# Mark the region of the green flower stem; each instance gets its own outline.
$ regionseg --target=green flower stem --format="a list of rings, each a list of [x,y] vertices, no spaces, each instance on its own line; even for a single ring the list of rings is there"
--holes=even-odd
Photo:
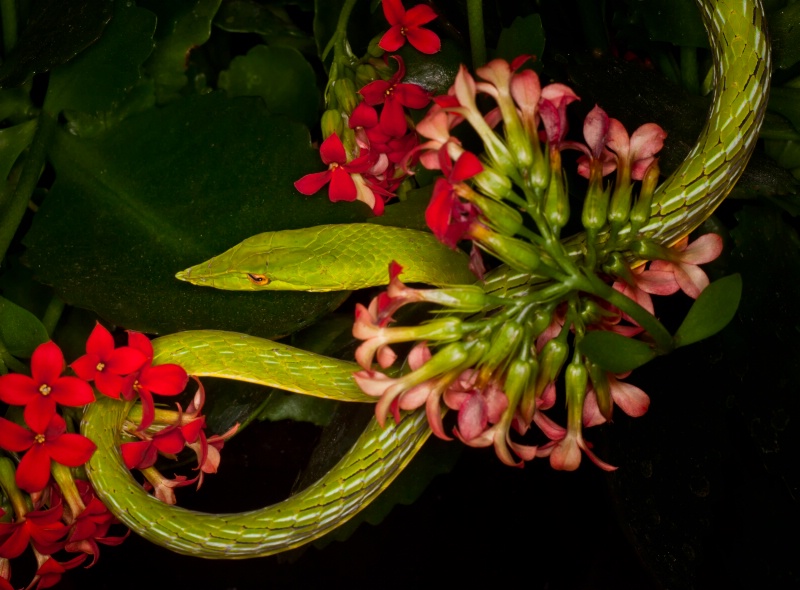
[[[49,302],[42,319],[42,323],[50,336],[52,336],[59,321],[65,306],[64,302],[59,297],[53,296]]]
[[[696,48],[690,47],[680,47],[681,79],[685,89],[695,95],[700,95],[700,82],[698,66],[697,53]]]
[[[13,356],[7,349],[4,342],[0,338],[0,360],[9,368],[15,372],[25,374],[28,372],[28,367]]]
[[[357,0],[345,0],[344,4],[340,12],[335,31],[322,53],[322,59],[324,60],[331,49],[334,49],[334,63],[339,55],[341,50],[346,46],[347,36],[347,28],[350,16]]]
[[[630,316],[639,326],[643,328],[655,339],[658,351],[662,353],[670,352],[674,347],[673,338],[664,326],[651,314],[637,303],[611,287],[593,274],[588,274],[580,282],[579,289],[600,297]]]
[[[17,520],[23,517],[33,508],[30,499],[17,487],[15,478],[16,474],[16,470],[14,462],[9,457],[0,457],[0,485],[13,506]]]
[[[85,507],[78,490],[70,468],[54,461],[51,461],[51,473],[53,477],[60,489],[63,497],[69,506],[73,521],[82,513]]]
[[[483,66],[486,62],[486,55],[485,38],[483,16],[483,9],[482,0],[467,0],[467,12],[469,27],[469,35],[473,69]]]
[[[30,198],[38,182],[45,163],[47,148],[56,129],[56,122],[42,111],[38,119],[38,126],[29,149],[22,173],[7,207],[0,214],[0,260],[4,257],[29,204]]]
[[[16,0],[0,0],[0,19],[2,23],[3,47],[4,51],[3,57],[5,59],[16,44],[17,38],[17,21]]]

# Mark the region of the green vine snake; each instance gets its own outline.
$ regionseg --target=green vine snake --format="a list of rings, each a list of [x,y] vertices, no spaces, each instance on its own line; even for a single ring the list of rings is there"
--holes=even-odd
[[[203,514],[164,504],[145,492],[125,468],[119,450],[119,433],[127,411],[124,404],[106,398],[88,407],[82,425],[83,433],[99,445],[86,470],[100,498],[123,523],[149,540],[177,552],[201,557],[233,559],[267,555],[293,548],[322,535],[347,520],[377,496],[408,463],[430,434],[423,410],[405,414],[400,422],[382,429],[373,420],[350,451],[320,481],[284,501],[259,510],[236,514]],[[662,243],[671,244],[703,222],[726,196],[739,177],[752,153],[765,110],[771,69],[769,44],[760,0],[697,0],[712,44],[716,84],[707,124],[683,164],[661,185],[654,200],[651,223],[641,232]],[[155,362],[176,362],[193,375],[222,377],[258,383],[299,393],[349,401],[375,402],[358,389],[351,377],[358,366],[242,334],[210,331],[190,331],[155,339]],[[300,250],[286,250],[283,264],[274,258],[270,270],[288,269],[288,274],[270,278],[264,267],[244,268],[229,264],[227,270],[239,271],[238,288],[249,288],[271,280],[273,288],[305,287],[292,281],[291,264],[302,263],[318,248],[327,269],[343,261],[344,275],[332,277],[332,288],[358,288],[366,285],[348,278],[374,263],[384,278],[387,261],[352,260],[346,250],[324,249],[326,241],[315,227],[297,232],[292,240],[307,241]],[[388,240],[356,226],[352,238],[358,240],[362,252],[379,252]],[[436,275],[436,263],[415,280],[444,284],[453,278]],[[405,242],[395,239],[395,244],[401,251]],[[322,278],[317,276],[312,282],[316,286]]]

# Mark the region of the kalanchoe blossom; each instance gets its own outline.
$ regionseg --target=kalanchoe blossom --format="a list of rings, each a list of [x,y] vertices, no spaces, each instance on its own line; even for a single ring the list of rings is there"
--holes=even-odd
[[[406,134],[407,128],[406,116],[403,107],[419,109],[428,105],[431,99],[429,93],[420,86],[415,84],[399,82],[405,77],[405,66],[403,60],[398,56],[391,56],[398,63],[398,71],[388,80],[376,80],[363,87],[359,92],[364,98],[367,104],[373,106],[381,104],[383,105],[379,118],[382,130],[394,137],[400,137]]]
[[[184,389],[188,381],[188,375],[183,368],[175,364],[152,365],[153,349],[150,340],[143,334],[132,331],[128,333],[129,345],[143,353],[147,360],[146,364],[137,372],[127,377],[123,386],[122,395],[127,400],[133,400],[138,396],[142,404],[142,421],[139,428],[143,430],[149,427],[153,420],[154,408],[153,393],[161,395],[172,396],[180,394]]]
[[[630,137],[620,121],[610,118],[608,131],[606,139],[606,145],[616,156],[617,164],[620,168],[629,172],[631,178],[635,180],[641,180],[645,172],[655,158],[655,154],[661,150],[667,134],[660,126],[654,123],[647,123],[636,129]]]
[[[123,536],[109,536],[109,530],[111,526],[120,523],[102,502],[98,499],[89,483],[82,480],[75,481],[85,508],[75,518],[70,527],[70,531],[66,541],[65,550],[69,552],[82,552],[93,557],[87,568],[93,566],[99,557],[99,548],[98,543],[110,546],[120,545],[130,533],[130,529]]]
[[[428,6],[424,4],[419,4],[406,11],[400,0],[382,0],[383,11],[386,19],[391,27],[383,36],[379,42],[379,46],[386,51],[393,52],[401,48],[407,40],[411,45],[421,52],[427,54],[437,53],[441,47],[441,42],[438,36],[431,31],[421,27],[437,18],[436,13]]]
[[[64,538],[68,532],[68,527],[61,522],[63,511],[61,505],[45,510],[32,510],[12,523],[0,523],[0,557],[10,559],[16,558],[24,552],[30,542],[40,554],[49,555],[58,551],[64,546]],[[4,514],[0,509],[0,515]]]
[[[73,362],[70,366],[80,378],[89,381],[93,380],[98,390],[105,395],[113,398],[118,399],[122,389],[124,377],[140,369],[148,361],[143,353],[137,349],[126,346],[115,348],[113,337],[109,331],[98,322],[87,340],[86,349],[86,354]]]
[[[651,283],[648,279],[652,276],[648,273],[667,272],[672,272],[676,287],[695,300],[710,282],[705,272],[698,265],[713,261],[721,254],[723,247],[723,240],[718,234],[710,233],[699,237],[689,245],[687,236],[678,241],[675,245],[667,250],[668,260],[655,260],[651,262],[648,269],[642,273],[636,284],[643,290],[647,291]],[[664,292],[663,285],[661,291]]]
[[[358,191],[354,180],[351,175],[367,171],[371,165],[367,156],[361,156],[348,163],[346,151],[338,135],[332,134],[321,144],[320,153],[323,163],[328,165],[328,170],[306,175],[294,183],[295,188],[304,195],[313,195],[329,183],[329,198],[332,202],[341,201],[355,201],[358,197]]]
[[[66,433],[66,423],[59,414],[54,414],[45,428],[28,430],[4,418],[0,418],[0,448],[15,452],[27,451],[21,460],[16,472],[16,483],[22,489],[30,493],[38,492],[44,489],[50,478],[51,460],[69,467],[79,467],[88,461],[96,448],[95,444],[85,436],[73,433]]]
[[[616,376],[611,374],[607,375],[609,389],[612,401],[627,415],[633,417],[641,417],[647,412],[650,402],[650,398],[642,389],[621,380],[631,373]],[[594,389],[590,387],[585,400],[583,410],[583,426],[588,427],[594,426],[604,423],[606,419],[598,407],[597,395]]]
[[[11,405],[25,405],[24,418],[26,423],[37,432],[44,432],[56,411],[56,404],[74,407],[82,406],[95,401],[91,386],[82,379],[68,376],[60,376],[66,365],[61,350],[52,340],[37,347],[32,356],[31,363],[31,377],[19,374],[9,374],[0,376],[0,400]]]
[[[458,242],[466,236],[471,225],[477,218],[479,211],[473,204],[463,202],[454,191],[453,185],[457,184],[471,178],[483,170],[483,166],[475,155],[465,151],[454,164],[445,150],[439,150],[441,168],[446,177],[436,180],[432,197],[425,214],[427,224],[439,241],[451,248],[455,248]]]
[[[42,561],[29,588],[35,584],[35,590],[43,590],[55,586],[60,581],[63,574],[70,569],[74,569],[83,563],[87,556],[85,555],[80,555],[66,562],[57,562],[53,557],[48,557]]]

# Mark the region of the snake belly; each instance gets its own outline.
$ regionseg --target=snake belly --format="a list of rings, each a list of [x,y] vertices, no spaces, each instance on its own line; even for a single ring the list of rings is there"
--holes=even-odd
[[[268,555],[296,547],[318,537],[347,520],[374,499],[405,466],[430,434],[423,409],[404,414],[400,423],[382,429],[373,420],[353,447],[327,475],[305,490],[277,504],[259,510],[235,514],[205,514],[167,505],[146,494],[125,468],[119,451],[120,431],[126,410],[125,405],[109,399],[102,399],[89,406],[82,423],[82,431],[99,445],[87,467],[88,476],[101,499],[122,522],[150,541],[177,552],[208,558],[233,559]],[[715,90],[708,122],[683,164],[661,186],[655,196],[651,223],[640,232],[664,244],[672,243],[701,224],[728,194],[742,172],[754,147],[766,108],[771,62],[761,0],[697,0],[711,41],[715,66]],[[354,401],[372,401],[359,391],[351,377],[357,366],[241,334],[210,331],[191,331],[155,339],[156,362],[178,362],[191,374],[218,376],[266,384],[301,393]]]

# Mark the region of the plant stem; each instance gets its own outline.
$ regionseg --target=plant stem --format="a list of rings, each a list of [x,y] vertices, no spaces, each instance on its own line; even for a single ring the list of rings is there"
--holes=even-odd
[[[16,0],[0,0],[0,19],[2,23],[3,49],[4,50],[3,57],[5,59],[16,44],[17,40],[17,25]]]
[[[49,302],[42,319],[42,323],[50,336],[52,336],[59,321],[65,306],[64,302],[56,296],[53,296]]]
[[[700,95],[700,85],[697,55],[697,50],[692,47],[680,47],[681,78],[684,88],[691,93],[696,95]]]
[[[345,0],[344,4],[340,12],[335,31],[322,53],[321,59],[324,60],[332,48],[336,47],[337,51],[340,42],[347,40],[347,28],[349,21],[350,15],[354,7],[357,0]]]
[[[593,274],[588,274],[580,284],[580,289],[604,299],[609,303],[630,316],[638,325],[646,330],[656,341],[657,349],[661,354],[669,352],[675,347],[672,337],[663,325],[651,314],[637,303],[611,287]]]
[[[467,0],[467,13],[468,17],[470,45],[473,69],[483,66],[486,62],[485,31],[484,33],[483,11],[482,0]]]
[[[0,338],[0,360],[10,369],[18,373],[26,374],[28,371],[28,367],[14,357],[7,349],[4,342]]]
[[[18,519],[23,518],[32,507],[30,500],[17,486],[15,481],[16,471],[14,463],[9,457],[0,457],[0,486],[11,503],[14,509],[15,515]]]
[[[45,163],[47,148],[56,128],[56,122],[42,111],[38,119],[38,126],[29,149],[22,173],[7,206],[0,214],[0,261],[4,257],[29,204],[30,198],[38,182]]]

